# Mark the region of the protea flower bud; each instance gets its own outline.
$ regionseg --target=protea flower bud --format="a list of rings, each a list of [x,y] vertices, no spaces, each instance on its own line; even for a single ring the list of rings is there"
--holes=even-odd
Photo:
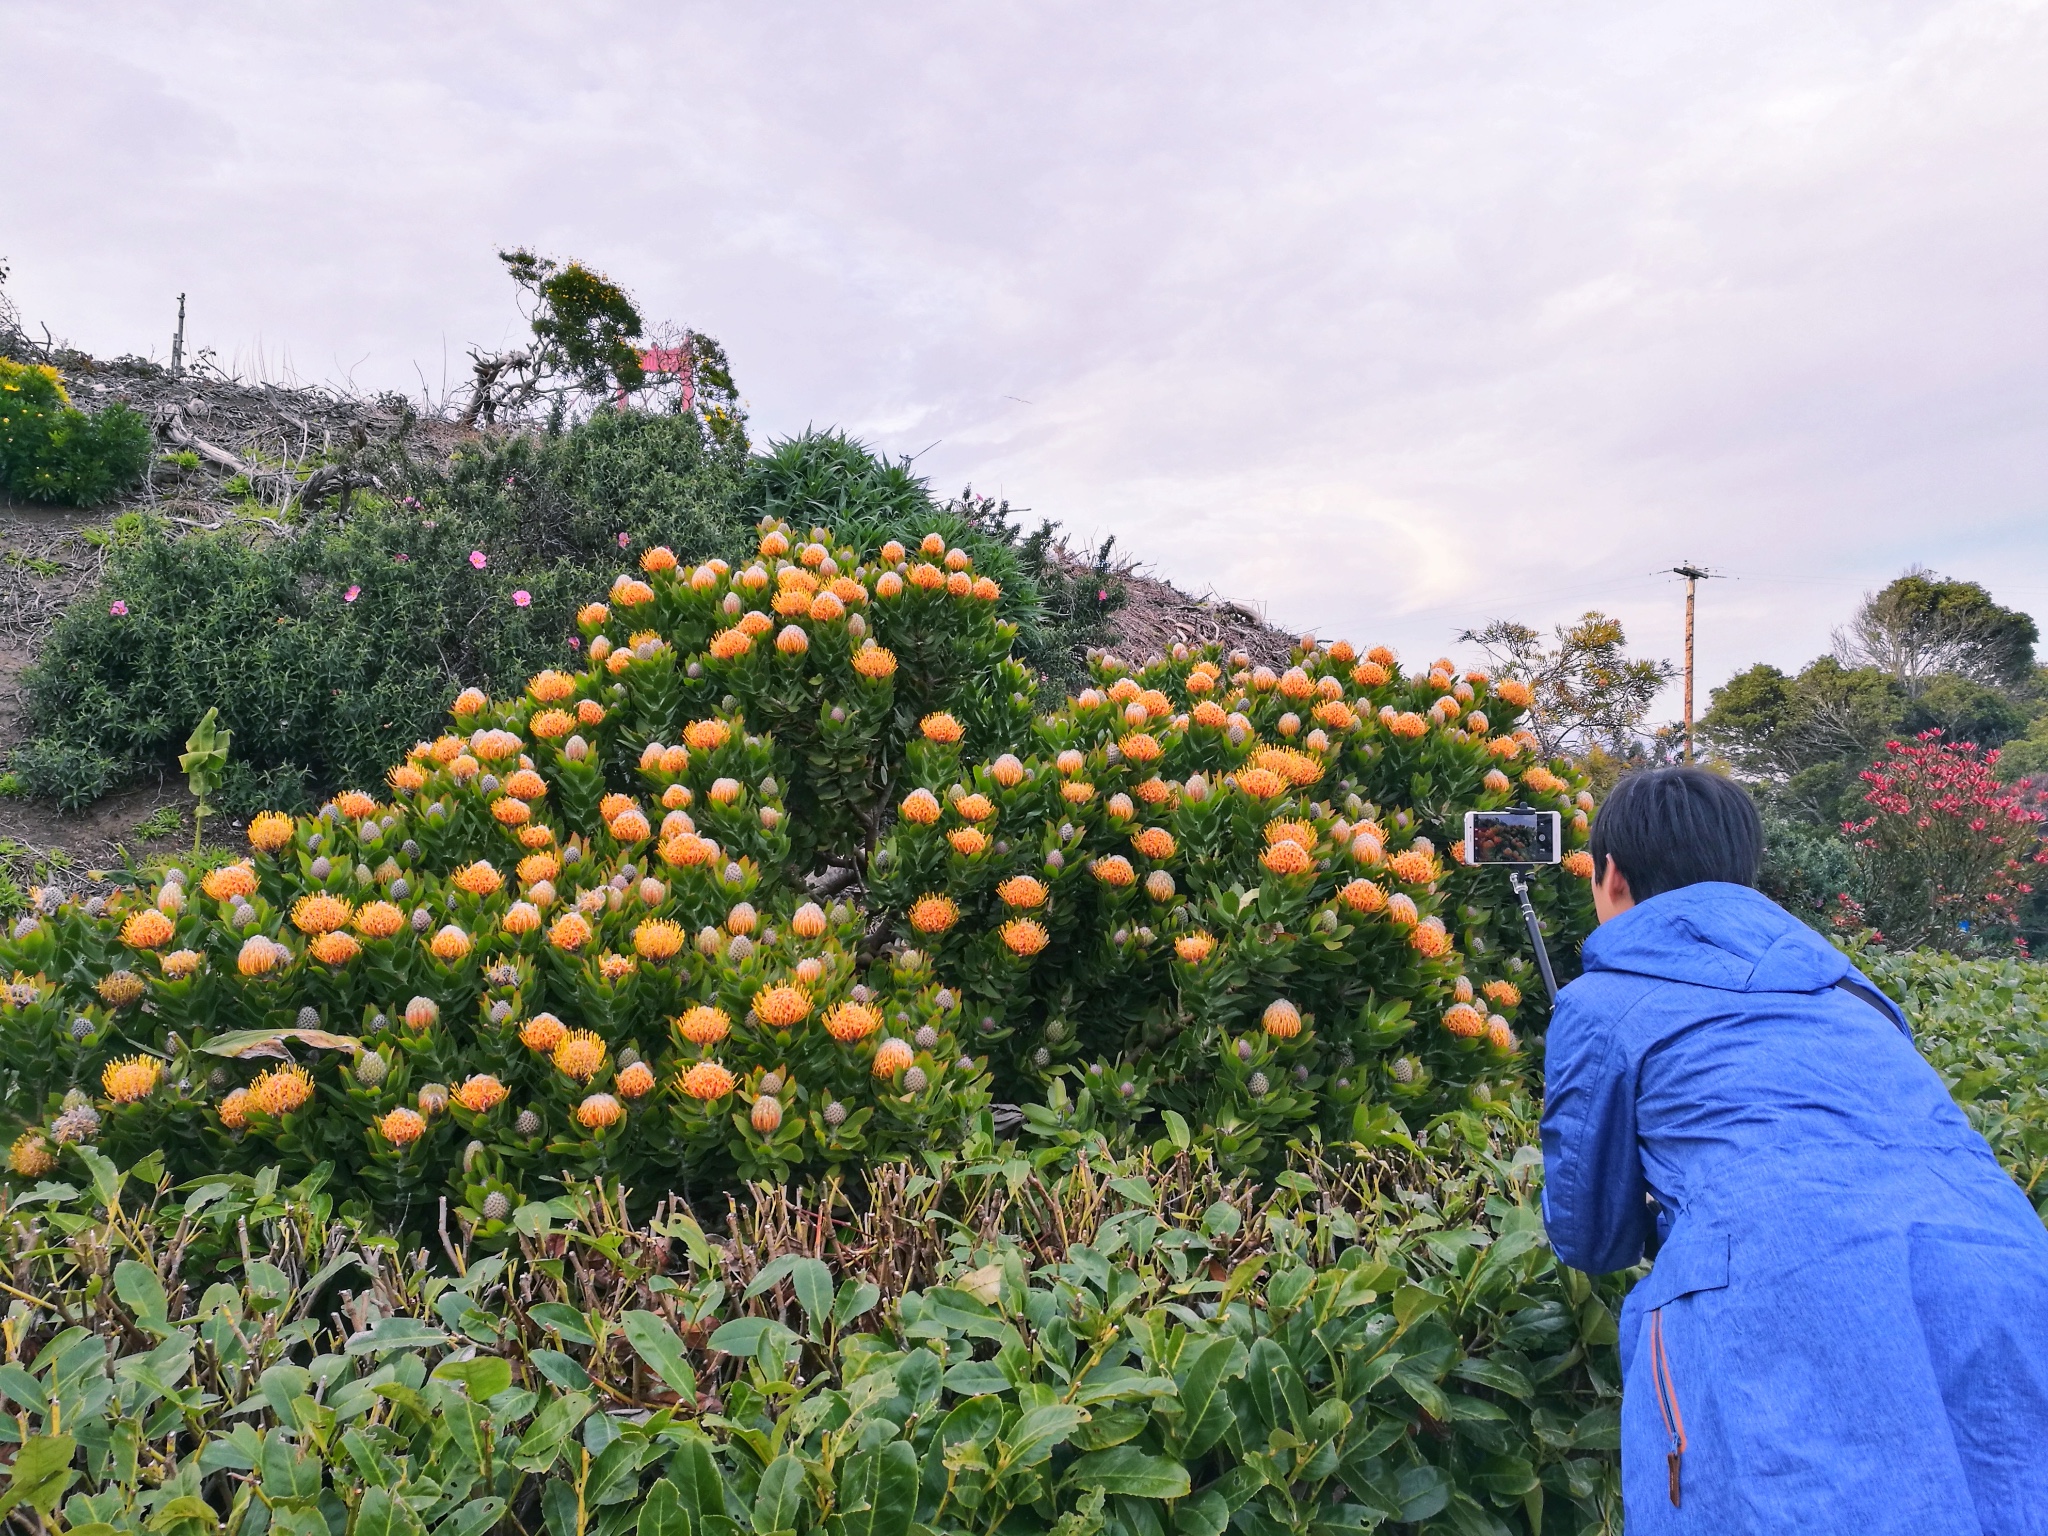
[[[1255,1071],[1251,1076],[1247,1084],[1249,1092],[1255,1097],[1262,1097],[1270,1090],[1270,1084],[1265,1074],[1260,1071]]]
[[[388,1063],[375,1049],[363,1051],[358,1057],[352,1070],[357,1083],[367,1088],[376,1088],[384,1082],[388,1074]]]
[[[929,1052],[937,1048],[940,1037],[938,1031],[932,1026],[926,1023],[917,1030],[913,1038],[918,1049]]]
[[[298,1012],[296,1022],[299,1029],[318,1029],[321,1024],[321,1018],[317,1009],[310,1006],[303,1006]]]
[[[531,1138],[540,1134],[542,1127],[541,1117],[531,1109],[520,1111],[515,1120],[515,1132],[523,1138]]]
[[[848,1116],[848,1111],[843,1104],[835,1100],[829,1103],[823,1112],[823,1118],[827,1126],[835,1129],[844,1124]]]
[[[1033,1052],[1032,1059],[1033,1065],[1041,1070],[1049,1067],[1052,1059],[1050,1051],[1042,1047]]]
[[[779,1100],[765,1093],[756,1098],[750,1114],[750,1121],[755,1130],[765,1135],[774,1133],[782,1125],[783,1113]]]
[[[924,1091],[928,1084],[928,1078],[923,1068],[913,1065],[904,1072],[903,1085],[907,1092],[915,1093]]]
[[[332,867],[330,860],[323,855],[314,859],[310,866],[310,876],[317,881],[325,881],[331,875]]]
[[[486,1196],[482,1206],[482,1213],[486,1220],[500,1222],[507,1220],[512,1213],[513,1207],[510,1199],[503,1191],[493,1190]]]

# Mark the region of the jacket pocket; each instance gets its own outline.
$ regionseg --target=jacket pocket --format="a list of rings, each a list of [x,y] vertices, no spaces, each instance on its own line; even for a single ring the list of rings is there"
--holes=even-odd
[[[1643,1317],[1643,1343],[1647,1348],[1650,1384],[1665,1438],[1669,1498],[1673,1507],[1680,1507],[1682,1492],[1682,1462],[1689,1443],[1684,1418],[1684,1384],[1667,1345],[1664,1309],[1678,1299],[1729,1286],[1730,1237],[1723,1232],[1680,1229],[1630,1299]]]
[[[1664,1339],[1662,1306],[1649,1312],[1647,1323],[1652,1388],[1666,1437],[1669,1499],[1674,1509],[1681,1506],[1681,1469],[1687,1441],[1682,1408]]]

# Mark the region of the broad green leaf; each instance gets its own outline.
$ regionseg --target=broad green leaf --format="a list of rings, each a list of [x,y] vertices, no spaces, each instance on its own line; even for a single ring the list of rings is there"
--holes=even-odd
[[[752,1511],[755,1536],[769,1536],[773,1533],[793,1532],[802,1506],[805,1473],[802,1464],[794,1454],[786,1453],[779,1456],[764,1469],[757,1489]]]
[[[444,1517],[434,1528],[434,1536],[481,1536],[497,1524],[504,1514],[505,1500],[494,1496],[469,1500]]]
[[[1178,1499],[1190,1491],[1190,1480],[1186,1467],[1176,1460],[1147,1453],[1133,1445],[1123,1445],[1081,1456],[1069,1468],[1063,1481],[1068,1486],[1100,1489],[1106,1493],[1153,1499]]]
[[[550,1349],[533,1349],[528,1352],[528,1360],[543,1377],[552,1384],[565,1390],[579,1391],[591,1386],[591,1378],[582,1365],[566,1353]]]
[[[636,1525],[636,1536],[691,1536],[690,1521],[685,1513],[675,1484],[665,1477],[656,1481],[643,1499]]]
[[[132,1260],[123,1260],[115,1266],[114,1279],[116,1293],[142,1327],[161,1338],[169,1335],[173,1330],[168,1317],[168,1299],[160,1278],[153,1269]]]
[[[398,1349],[428,1348],[450,1343],[450,1336],[414,1318],[392,1316],[381,1319],[374,1329],[349,1339],[345,1347],[347,1354],[381,1353]]]
[[[460,1383],[472,1401],[481,1404],[508,1388],[513,1380],[509,1361],[497,1356],[478,1356],[467,1360],[443,1362],[432,1373],[433,1379]]]
[[[595,1342],[584,1314],[564,1304],[551,1302],[538,1304],[529,1309],[529,1315],[534,1321],[559,1334],[565,1341],[588,1347]]]
[[[569,1392],[549,1402],[535,1418],[511,1458],[514,1465],[529,1472],[544,1472],[554,1461],[576,1427],[592,1409],[592,1398],[578,1392]]]
[[[897,1438],[876,1449],[851,1457],[842,1471],[839,1490],[836,1536],[909,1536],[916,1509],[918,1482],[917,1454],[908,1442]]]
[[[1052,1404],[1033,1408],[1023,1413],[1002,1443],[1002,1459],[1011,1466],[1031,1466],[1048,1458],[1056,1447],[1065,1441],[1086,1418],[1085,1410],[1066,1404]]]
[[[782,1324],[771,1319],[746,1317],[730,1321],[720,1326],[710,1337],[709,1346],[718,1352],[749,1357],[757,1355],[764,1340],[785,1344],[795,1341],[798,1336]]]
[[[664,1318],[652,1312],[636,1310],[624,1314],[623,1331],[630,1346],[667,1389],[675,1394],[686,1407],[695,1405],[696,1380],[686,1357],[682,1340]]]
[[[801,1259],[793,1266],[790,1277],[793,1289],[814,1336],[822,1336],[831,1314],[833,1288],[829,1267],[819,1259],[806,1257]]]
[[[32,1436],[23,1442],[13,1461],[8,1483],[0,1492],[0,1514],[24,1504],[46,1520],[75,1477],[71,1465],[76,1443],[70,1434]]]
[[[724,1512],[723,1479],[710,1443],[701,1432],[691,1431],[685,1437],[671,1460],[670,1472],[674,1478],[680,1506],[696,1526],[701,1536],[707,1519]]]

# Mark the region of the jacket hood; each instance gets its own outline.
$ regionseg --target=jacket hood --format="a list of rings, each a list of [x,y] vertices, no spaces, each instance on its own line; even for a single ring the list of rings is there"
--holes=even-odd
[[[1585,970],[1622,972],[1739,992],[1818,992],[1831,987],[1850,971],[1848,960],[1818,933],[1752,888],[1714,881],[1682,887],[1646,900],[1597,928],[1583,946]]]

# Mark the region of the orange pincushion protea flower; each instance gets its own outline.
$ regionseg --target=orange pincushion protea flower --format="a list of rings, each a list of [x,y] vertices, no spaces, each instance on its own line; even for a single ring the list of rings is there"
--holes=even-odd
[[[552,1013],[543,1012],[536,1015],[521,1028],[519,1036],[522,1045],[538,1053],[551,1053],[568,1035],[567,1027]]]
[[[1441,877],[1442,869],[1433,855],[1420,849],[1411,848],[1395,855],[1387,861],[1387,868],[1394,876],[1407,883],[1421,885],[1431,884]]]
[[[466,718],[482,712],[488,706],[488,697],[479,689],[473,687],[462,690],[451,707],[452,713],[458,718]]]
[[[786,1028],[794,1025],[807,1017],[811,1009],[811,999],[801,988],[785,984],[778,984],[760,989],[752,1000],[753,1013],[766,1025],[772,1028]]]
[[[1295,843],[1305,850],[1313,852],[1319,839],[1312,823],[1306,821],[1281,818],[1268,822],[1264,830],[1264,839],[1269,846],[1284,842]]]
[[[606,1048],[601,1037],[589,1030],[571,1030],[552,1049],[551,1058],[555,1067],[565,1075],[579,1082],[587,1082],[601,1070],[606,1060]]]
[[[238,1087],[229,1092],[217,1105],[217,1114],[223,1126],[232,1131],[240,1131],[248,1125],[248,1115],[252,1100],[248,1089]]]
[[[743,615],[737,626],[740,631],[751,638],[759,638],[770,633],[775,628],[772,620],[767,614],[754,610]]]
[[[311,935],[337,930],[348,923],[352,914],[350,904],[344,900],[324,893],[317,893],[301,897],[292,908],[291,921],[301,932]]]
[[[535,852],[521,859],[516,868],[516,876],[522,885],[530,885],[542,880],[552,880],[560,873],[560,861],[554,854],[547,852]]]
[[[584,1129],[594,1131],[608,1129],[620,1123],[625,1118],[625,1109],[618,1099],[609,1093],[599,1092],[587,1096],[578,1106],[574,1113],[577,1123]]]
[[[1086,804],[1093,799],[1096,792],[1094,785],[1085,781],[1069,780],[1060,785],[1061,798],[1069,804],[1079,805]]]
[[[931,825],[937,822],[941,814],[941,807],[937,798],[929,789],[919,788],[906,797],[900,808],[901,818],[917,825]]]
[[[290,961],[290,951],[270,938],[259,934],[248,938],[238,951],[237,968],[242,976],[250,978],[264,977]]]
[[[314,1096],[314,1085],[309,1072],[301,1066],[291,1065],[266,1070],[249,1085],[250,1100],[261,1112],[274,1117],[281,1117],[301,1108]]]
[[[731,738],[731,727],[725,720],[713,718],[689,723],[685,726],[684,733],[685,744],[693,751],[705,752],[714,751],[724,746]]]
[[[643,921],[636,927],[633,937],[633,948],[642,957],[656,962],[669,960],[682,950],[686,941],[686,936],[681,926],[672,920],[656,918]]]
[[[829,623],[845,617],[845,603],[831,591],[823,591],[808,601],[804,612],[815,623]]]
[[[1279,692],[1286,698],[1299,701],[1312,696],[1315,692],[1315,684],[1301,667],[1290,667],[1281,676],[1278,683]]]
[[[1569,789],[1568,782],[1540,763],[1526,768],[1521,775],[1523,786],[1536,795],[1553,795]]]
[[[920,562],[912,567],[909,576],[910,583],[922,590],[942,590],[946,584],[946,575],[941,569],[927,562]]]
[[[630,1100],[639,1099],[652,1091],[656,1082],[652,1069],[644,1062],[633,1062],[618,1073],[614,1084],[620,1095]]]
[[[799,626],[791,624],[784,627],[775,640],[778,652],[788,656],[805,655],[808,651],[810,642],[807,633]],[[799,604],[807,611],[809,605],[799,598]]]
[[[782,1125],[783,1111],[779,1100],[770,1095],[763,1094],[757,1097],[750,1111],[749,1120],[754,1130],[763,1135],[771,1135]]]
[[[505,783],[505,793],[514,798],[527,801],[543,798],[548,792],[548,787],[544,779],[534,770],[522,768],[514,772]]]
[[[1222,729],[1228,725],[1228,715],[1221,705],[1212,700],[1205,699],[1196,705],[1192,713],[1191,718],[1195,724],[1212,729]]]
[[[1565,872],[1578,878],[1590,880],[1594,875],[1594,862],[1590,853],[1584,850],[1576,850],[1565,855],[1561,862]]]
[[[1170,832],[1163,828],[1152,827],[1141,830],[1132,837],[1132,845],[1139,854],[1154,861],[1171,859],[1177,851],[1177,844]]]
[[[1410,945],[1427,958],[1436,959],[1448,955],[1453,947],[1453,941],[1439,918],[1432,917],[1419,922],[1410,933]]]
[[[1287,999],[1277,999],[1267,1005],[1263,1012],[1261,1021],[1264,1032],[1272,1038],[1284,1041],[1296,1038],[1302,1032],[1303,1022],[1299,1010]]]
[[[1517,985],[1503,979],[1497,979],[1486,982],[1482,990],[1485,997],[1497,1006],[1511,1008],[1518,1006],[1521,1001],[1521,994]]]
[[[1235,779],[1240,790],[1253,799],[1264,800],[1276,798],[1287,790],[1287,781],[1279,774],[1266,767],[1251,767],[1240,772]]]
[[[495,798],[491,804],[491,815],[501,824],[509,828],[515,828],[523,825],[531,818],[532,810],[528,803],[508,795]]]
[[[880,1016],[874,1009],[858,1002],[848,1001],[839,1004],[827,1013],[823,1022],[827,1033],[834,1039],[843,1043],[851,1043],[865,1038],[880,1027]]]
[[[529,730],[537,739],[553,741],[566,736],[574,729],[575,719],[569,712],[559,709],[549,709],[538,712],[529,723]]]
[[[504,885],[503,875],[486,860],[479,860],[463,868],[454,875],[452,883],[461,890],[478,898],[496,894]]]
[[[549,669],[536,674],[527,684],[527,694],[536,702],[542,704],[556,704],[573,697],[577,686],[575,678],[558,670]]]
[[[1510,1054],[1517,1049],[1518,1042],[1511,1026],[1506,1018],[1497,1014],[1489,1017],[1487,1021],[1487,1032],[1489,1043],[1495,1050]]]
[[[1388,898],[1387,911],[1391,920],[1400,926],[1409,927],[1417,923],[1421,917],[1415,902],[1404,893],[1396,893]]]
[[[1518,679],[1503,679],[1492,687],[1493,695],[1513,707],[1525,709],[1533,703],[1533,694],[1528,684]]]
[[[1091,871],[1103,884],[1116,888],[1128,888],[1136,883],[1136,873],[1129,860],[1121,855],[1113,855],[1097,859],[1091,865]]]
[[[678,558],[669,547],[658,545],[646,551],[641,557],[640,564],[643,571],[651,575],[659,574],[676,569],[678,562]]]
[[[1390,679],[1391,675],[1387,667],[1375,661],[1369,660],[1360,663],[1352,669],[1351,679],[1357,687],[1368,689],[1384,686]]]
[[[966,573],[957,571],[946,577],[945,588],[949,595],[957,598],[968,597],[973,591],[973,580]]]
[[[426,1128],[426,1122],[423,1116],[413,1109],[401,1107],[392,1110],[376,1121],[379,1134],[388,1142],[397,1147],[408,1146],[422,1138]]]
[[[947,834],[948,842],[955,852],[964,857],[973,857],[984,851],[988,844],[987,836],[974,826],[955,828]]]
[[[916,1055],[908,1043],[892,1037],[883,1041],[878,1047],[872,1065],[873,1075],[879,1078],[892,1077],[913,1065]]]
[[[1049,943],[1049,934],[1042,924],[1030,918],[1014,918],[1005,922],[1000,929],[1002,941],[1011,952],[1021,957],[1029,958],[1043,951]]]
[[[309,943],[308,952],[315,960],[330,966],[344,965],[358,956],[362,948],[354,937],[345,932],[336,931],[319,935]]]
[[[155,1090],[161,1077],[163,1064],[157,1057],[139,1055],[113,1060],[103,1069],[101,1081],[107,1097],[117,1103],[133,1103],[145,1098]]]
[[[722,1009],[706,1005],[698,1005],[689,1009],[675,1021],[678,1033],[690,1043],[702,1046],[717,1044],[731,1032],[731,1019]]]
[[[151,950],[157,949],[168,943],[174,935],[175,927],[171,919],[159,909],[151,907],[134,912],[124,923],[121,932],[122,942],[132,948]]]
[[[928,894],[919,898],[912,904],[909,915],[912,926],[919,932],[928,935],[941,934],[951,929],[959,920],[959,907],[948,897],[936,894]]]
[[[379,900],[367,903],[355,914],[354,925],[358,933],[369,939],[382,939],[394,936],[404,928],[406,920],[402,910],[393,903]]]
[[[1145,732],[1130,732],[1119,738],[1118,748],[1129,762],[1142,765],[1156,762],[1163,754],[1163,749],[1155,737]]]
[[[994,814],[994,805],[986,796],[979,793],[969,793],[958,798],[953,803],[955,811],[968,821],[977,823],[987,819]]]
[[[643,605],[654,601],[654,594],[650,585],[636,578],[622,575],[615,580],[610,592],[611,602],[621,608],[629,608]]]
[[[1448,1032],[1460,1038],[1476,1038],[1485,1034],[1487,1029],[1486,1015],[1473,1005],[1466,1003],[1455,1003],[1443,1014],[1443,1023]]]
[[[897,660],[892,651],[868,641],[854,654],[852,661],[855,671],[862,677],[871,681],[879,681],[892,677],[897,668]]]
[[[691,1066],[681,1076],[679,1086],[684,1094],[699,1101],[708,1101],[721,1098],[731,1093],[735,1085],[735,1079],[732,1073],[716,1062],[706,1061]]]
[[[816,902],[806,902],[793,914],[790,924],[791,930],[798,938],[813,939],[822,936],[827,929],[827,920],[823,909]]]
[[[1213,936],[1205,931],[1196,930],[1177,937],[1173,943],[1178,959],[1191,964],[1198,964],[1214,953],[1215,943]]]
[[[1284,876],[1292,876],[1308,872],[1314,868],[1313,856],[1294,841],[1281,841],[1269,846],[1261,856],[1261,864],[1271,872]]]
[[[1513,735],[1490,739],[1486,744],[1487,750],[1492,756],[1505,760],[1511,760],[1520,754],[1523,749],[1523,743]]]
[[[380,807],[373,797],[359,791],[347,790],[336,796],[333,803],[340,814],[352,821],[360,821],[375,815]]]
[[[735,627],[720,631],[712,639],[708,647],[710,655],[717,660],[732,660],[747,653],[752,648],[752,639],[743,629]]]
[[[497,1077],[489,1074],[477,1074],[471,1076],[455,1089],[452,1096],[455,1102],[468,1111],[475,1113],[485,1113],[503,1103],[509,1095],[509,1091]]]
[[[751,934],[757,926],[759,915],[751,903],[743,901],[733,905],[728,911],[725,922],[725,927],[729,933],[740,935]]]
[[[446,963],[453,963],[466,957],[472,949],[472,941],[466,932],[457,925],[449,924],[437,931],[430,943],[429,948],[434,957]]]
[[[601,978],[608,983],[617,983],[638,970],[637,961],[630,957],[608,952],[599,956],[598,967]]]
[[[883,573],[876,582],[875,591],[878,596],[884,599],[892,599],[900,595],[904,588],[903,578],[895,571],[891,570]]]
[[[181,979],[194,973],[202,964],[202,957],[199,952],[188,949],[181,949],[162,956],[160,963],[164,975],[171,980]]]
[[[964,738],[964,727],[948,712],[934,712],[923,717],[920,723],[920,730],[926,739],[938,744],[947,745],[959,743]]]
[[[412,763],[400,763],[387,771],[386,780],[390,787],[401,793],[414,793],[423,788],[427,777],[424,771]]]
[[[202,889],[208,897],[224,901],[253,895],[258,887],[258,880],[252,866],[244,861],[212,869],[201,880]]]
[[[1338,891],[1338,897],[1350,910],[1363,914],[1378,913],[1388,906],[1387,893],[1371,880],[1353,879]]]
[[[997,895],[1005,905],[1025,909],[1034,909],[1044,904],[1048,895],[1047,887],[1038,879],[1029,875],[1016,875],[1005,880],[997,886]]]
[[[608,829],[613,838],[622,843],[632,843],[642,841],[651,835],[651,827],[646,815],[637,808],[630,808],[620,812],[608,821]]]
[[[594,934],[590,924],[579,912],[569,912],[556,919],[549,931],[549,941],[555,948],[568,952],[575,952],[591,941]]]
[[[765,558],[773,559],[786,554],[790,547],[789,538],[778,529],[771,529],[762,536],[759,545],[759,553]]]
[[[1395,713],[1392,718],[1386,721],[1386,727],[1394,736],[1412,740],[1427,735],[1429,728],[1428,720],[1423,715],[1410,711]]]
[[[1356,713],[1346,704],[1335,700],[1326,700],[1316,706],[1311,717],[1319,724],[1334,730],[1348,731],[1356,727],[1358,720]]]
[[[1172,801],[1174,794],[1173,786],[1156,774],[1137,785],[1133,791],[1137,799],[1148,806],[1158,806]]]

